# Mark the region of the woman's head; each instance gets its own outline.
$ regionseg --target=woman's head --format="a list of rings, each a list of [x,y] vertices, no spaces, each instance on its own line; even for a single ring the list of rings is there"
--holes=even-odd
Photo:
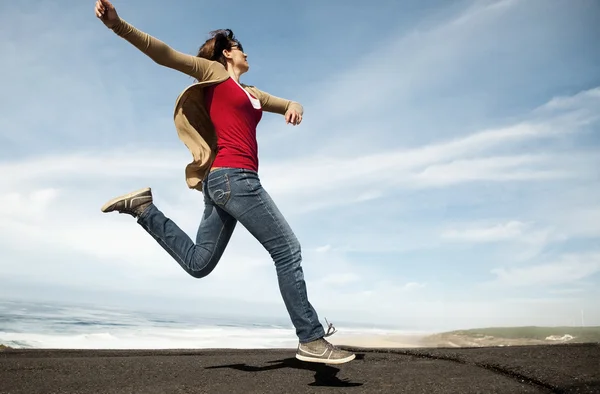
[[[249,68],[246,55],[241,44],[235,37],[233,33],[230,29],[222,29],[210,32],[210,37],[199,49],[197,56],[211,60],[220,62],[227,69],[231,68],[236,69],[241,73],[246,72]]]

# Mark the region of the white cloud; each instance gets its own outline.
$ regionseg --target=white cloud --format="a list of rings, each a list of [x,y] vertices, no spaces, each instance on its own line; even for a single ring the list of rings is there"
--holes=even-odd
[[[95,181],[101,178],[112,179],[126,178],[135,179],[152,179],[171,178],[175,175],[183,175],[183,167],[187,164],[186,159],[181,153],[170,150],[126,149],[118,148],[114,150],[89,150],[79,151],[75,149],[66,154],[40,156],[36,155],[22,160],[0,162],[0,172],[9,175],[0,179],[0,185],[7,187],[14,185],[28,185],[37,182],[66,180],[79,181]]]
[[[580,92],[571,96],[561,96],[552,98],[549,102],[537,109],[536,112],[543,113],[547,111],[554,111],[578,109],[583,108],[591,110],[597,109],[597,100],[600,99],[600,88],[595,88]],[[599,116],[596,112],[595,120]],[[586,107],[590,106],[590,108]]]
[[[533,266],[513,268],[496,268],[491,271],[496,277],[494,284],[512,287],[513,286],[549,286],[572,283],[600,272],[600,254],[581,254],[577,255],[568,255],[561,258],[557,261]]]
[[[478,228],[474,227],[466,229],[449,229],[442,232],[441,236],[442,238],[454,241],[479,242],[492,242],[518,238],[522,236],[527,226],[528,225],[519,221],[509,221],[509,222],[498,224],[491,226]]]
[[[572,205],[573,208],[568,210],[558,210],[553,216],[555,217],[557,229],[556,230],[561,238],[577,237],[600,238],[600,208],[597,201],[595,205],[589,204],[584,204],[580,203],[576,205]],[[591,195],[597,194],[592,192]]]
[[[403,289],[408,291],[417,290],[425,287],[425,284],[421,283],[413,282],[409,282],[403,286]]]
[[[547,164],[551,161],[545,157],[514,156],[510,157],[493,157],[469,160],[459,160],[439,165],[432,165],[412,176],[419,187],[444,186],[466,182],[481,181],[497,182],[518,181],[539,181],[556,180],[572,176],[568,170],[550,169],[538,170],[530,167],[538,163]]]
[[[44,215],[47,210],[49,205],[53,203],[59,195],[59,190],[52,188],[33,190],[33,192],[27,193],[21,193],[16,191],[0,194],[0,217],[19,217],[25,219],[32,218],[37,216]]]
[[[289,206],[306,211],[323,209],[335,205],[353,204],[364,201],[377,201],[387,197],[391,191],[400,189],[433,188],[476,182],[508,183],[513,181],[524,182],[548,182],[575,179],[589,179],[594,176],[595,169],[583,164],[595,160],[596,153],[581,154],[575,158],[562,155],[550,155],[498,157],[494,156],[472,159],[460,158],[480,154],[485,143],[470,145],[470,140],[488,133],[484,132],[451,143],[436,144],[424,147],[349,158],[314,158],[263,164],[262,179],[269,192],[278,198],[285,198]],[[499,140],[496,148],[506,149],[505,141]],[[573,124],[569,132],[575,130]]]
[[[331,245],[326,245],[315,248],[315,251],[321,253],[325,253],[331,250]]]
[[[319,281],[323,283],[323,284],[328,285],[346,285],[355,282],[359,281],[360,279],[359,275],[352,273],[338,273],[340,274],[335,274],[327,276]]]

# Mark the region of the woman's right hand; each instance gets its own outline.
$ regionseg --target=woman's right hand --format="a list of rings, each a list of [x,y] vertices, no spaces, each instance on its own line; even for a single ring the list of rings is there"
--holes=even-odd
[[[97,0],[95,6],[95,11],[96,15],[108,28],[112,28],[117,25],[120,19],[117,13],[115,8],[109,0]]]

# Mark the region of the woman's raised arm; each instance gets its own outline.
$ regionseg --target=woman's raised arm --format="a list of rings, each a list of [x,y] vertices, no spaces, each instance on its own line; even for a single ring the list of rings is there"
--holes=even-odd
[[[149,57],[155,62],[160,65],[177,70],[193,77],[200,81],[208,80],[211,67],[215,62],[202,58],[180,52],[172,48],[160,40],[136,28],[119,17],[115,8],[109,0],[97,0],[95,8],[96,16],[109,28],[115,33],[129,42]]]

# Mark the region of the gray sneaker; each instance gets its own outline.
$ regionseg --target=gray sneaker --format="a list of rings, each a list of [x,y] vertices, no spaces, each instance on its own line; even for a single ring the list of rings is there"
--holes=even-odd
[[[302,361],[311,362],[330,364],[340,364],[355,360],[355,354],[338,348],[323,338],[333,335],[337,331],[331,323],[327,322],[328,326],[327,332],[322,338],[306,343],[299,343],[297,351],[296,358]]]
[[[144,211],[153,201],[152,196],[151,189],[148,187],[112,199],[102,206],[101,211],[106,213],[115,211],[131,215],[134,217],[140,216]]]
[[[330,364],[340,364],[355,360],[355,354],[338,348],[323,338],[321,338],[314,341],[306,343],[299,343],[296,358],[302,361],[311,362]]]

